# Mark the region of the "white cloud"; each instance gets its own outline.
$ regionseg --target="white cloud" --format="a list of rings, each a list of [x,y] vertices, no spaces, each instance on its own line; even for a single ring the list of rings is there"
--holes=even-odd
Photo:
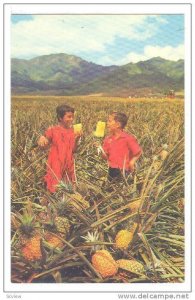
[[[150,57],[159,56],[163,58],[175,61],[179,60],[184,58],[184,45],[180,45],[176,47],[168,46],[163,47],[155,46],[149,46],[145,47],[144,52],[147,57]]]
[[[12,57],[28,58],[40,55],[55,53],[66,53],[78,55],[81,51],[86,53],[91,51],[95,52],[104,52],[107,45],[112,45],[117,37],[124,38],[130,40],[146,40],[154,35],[158,29],[158,26],[163,22],[165,22],[163,18],[159,16],[137,15],[35,15],[31,21],[23,21],[13,24],[12,25],[11,38]]]
[[[160,56],[162,58],[169,60],[176,61],[180,59],[184,59],[184,45],[180,45],[176,47],[168,46],[163,47],[157,46],[145,46],[144,51],[142,54],[134,53],[136,52],[131,52],[123,58],[122,59],[115,62],[118,65],[123,65],[131,62],[135,63],[139,61],[144,61],[154,57]]]

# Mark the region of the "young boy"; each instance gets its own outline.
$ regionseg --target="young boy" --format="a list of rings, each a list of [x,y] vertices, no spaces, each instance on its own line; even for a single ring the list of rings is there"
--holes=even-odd
[[[107,127],[109,134],[103,141],[103,159],[107,159],[109,167],[108,174],[108,179],[111,181],[115,180],[125,174],[125,176],[134,171],[136,162],[140,156],[142,152],[142,150],[134,136],[124,131],[126,125],[128,120],[127,116],[123,113],[117,112],[113,112],[108,116]]]

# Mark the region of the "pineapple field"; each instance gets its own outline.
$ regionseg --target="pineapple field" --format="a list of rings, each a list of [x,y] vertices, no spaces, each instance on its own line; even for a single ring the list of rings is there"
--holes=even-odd
[[[102,97],[98,96],[58,97],[50,96],[13,96],[11,106],[11,257],[11,282],[16,283],[174,283],[185,282],[184,255],[185,241],[184,232],[184,101],[180,99],[135,99]],[[76,187],[60,182],[57,191],[52,194],[47,191],[44,185],[43,178],[45,174],[48,151],[40,149],[37,144],[37,140],[49,126],[56,124],[56,106],[63,103],[69,104],[75,108],[75,123],[82,123],[83,129],[83,134],[75,156],[76,180]],[[97,139],[102,143],[102,138],[95,137],[93,133],[98,121],[106,121],[108,114],[113,111],[125,112],[129,117],[127,126],[125,130],[135,135],[144,152],[137,163],[136,172],[111,185],[107,180],[108,163],[102,159],[97,150],[93,145]]]

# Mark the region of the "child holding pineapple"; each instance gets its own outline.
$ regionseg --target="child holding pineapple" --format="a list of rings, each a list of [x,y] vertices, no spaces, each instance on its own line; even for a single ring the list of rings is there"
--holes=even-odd
[[[38,141],[38,145],[42,148],[50,147],[47,164],[47,172],[44,178],[48,189],[52,193],[56,191],[56,188],[60,181],[63,181],[67,183],[75,183],[74,157],[74,152],[76,149],[76,145],[82,133],[81,131],[74,134],[73,126],[74,114],[74,108],[64,104],[65,105],[60,105],[56,108],[57,118],[59,122],[58,125],[50,127],[46,130],[45,134],[40,137]]]
[[[132,135],[124,131],[126,125],[128,120],[127,116],[123,113],[119,112],[112,112],[108,117],[107,123],[107,127],[109,134],[103,141],[102,157],[108,161],[108,167],[109,165],[108,174],[108,179],[111,181],[118,179],[123,175],[126,175],[134,171],[136,162],[139,158],[142,152],[142,150],[135,137]]]

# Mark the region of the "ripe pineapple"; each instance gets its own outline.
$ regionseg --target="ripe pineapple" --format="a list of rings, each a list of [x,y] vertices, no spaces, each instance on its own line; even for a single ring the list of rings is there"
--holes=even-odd
[[[145,271],[144,266],[139,262],[135,260],[128,260],[124,259],[120,259],[116,261],[119,267],[120,268],[124,270],[128,271],[132,273],[138,274],[139,275],[144,273]]]
[[[34,221],[35,220],[33,216],[29,215],[27,211],[25,211],[22,215],[18,215],[18,219],[20,220],[19,231],[19,246],[22,254],[25,259],[29,261],[36,261],[41,259],[42,258],[41,247],[40,242],[41,244],[41,235],[39,231],[34,228],[39,224]]]
[[[134,236],[135,231],[137,227],[137,223],[134,223],[129,230],[123,229],[125,230],[120,230],[117,234],[115,238],[115,247],[122,250],[126,250],[131,242]]]
[[[116,262],[113,258],[111,254],[106,250],[97,250],[93,256],[92,257],[92,264],[95,269],[100,273],[103,278],[114,276],[118,271],[118,266]]]
[[[165,144],[161,147],[163,148],[160,153],[160,157],[162,161],[166,159],[168,155],[169,152],[167,151],[168,147],[168,146],[169,145]]]
[[[141,200],[138,200],[134,201],[128,204],[128,209],[129,207],[132,213],[133,213],[137,211],[138,211],[139,208],[141,203]]]
[[[29,261],[36,261],[41,259],[42,257],[41,249],[40,244],[41,237],[40,235],[36,235],[31,238],[27,240],[26,241],[25,245],[22,247],[21,248],[21,252],[24,258]]]

